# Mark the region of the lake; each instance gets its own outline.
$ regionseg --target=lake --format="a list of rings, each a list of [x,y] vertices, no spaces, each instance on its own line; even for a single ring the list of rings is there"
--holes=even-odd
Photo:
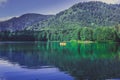
[[[60,46],[58,42],[0,42],[0,80],[100,80],[111,79],[115,79],[119,80],[120,78],[120,45],[117,43],[97,43],[85,44],[71,43],[67,43],[66,46]]]

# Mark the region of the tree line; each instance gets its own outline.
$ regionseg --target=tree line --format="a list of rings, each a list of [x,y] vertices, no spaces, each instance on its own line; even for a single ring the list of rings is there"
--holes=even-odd
[[[114,27],[94,27],[96,28],[86,27],[73,28],[67,29],[46,29],[38,31],[30,31],[26,30],[22,31],[16,31],[12,32],[8,31],[1,31],[0,34],[0,41],[66,41],[75,40],[90,41],[94,41],[103,42],[110,41],[114,41],[118,42],[120,39],[120,25],[118,25]]]

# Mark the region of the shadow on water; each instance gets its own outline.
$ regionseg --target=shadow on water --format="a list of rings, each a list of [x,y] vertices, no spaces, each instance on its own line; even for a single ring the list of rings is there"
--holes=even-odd
[[[85,44],[69,43],[68,42],[66,46],[60,46],[58,42],[47,42],[49,43],[44,42],[40,42],[34,43],[35,42],[32,42],[28,43],[0,43],[0,59],[9,61],[12,64],[19,64],[22,68],[33,69],[39,69],[44,67],[51,66],[59,68],[62,71],[66,73],[71,75],[76,80],[82,80],[86,79],[91,80],[102,80],[107,79],[120,78],[120,48],[119,44],[115,43],[99,43]]]

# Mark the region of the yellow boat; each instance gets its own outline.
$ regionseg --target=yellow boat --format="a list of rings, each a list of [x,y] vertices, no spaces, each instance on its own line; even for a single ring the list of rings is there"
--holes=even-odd
[[[60,42],[60,46],[66,46],[66,42]]]

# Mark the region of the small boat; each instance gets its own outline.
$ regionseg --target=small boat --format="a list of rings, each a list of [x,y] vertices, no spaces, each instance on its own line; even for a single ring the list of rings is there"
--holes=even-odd
[[[66,46],[66,42],[60,42],[60,46]]]

